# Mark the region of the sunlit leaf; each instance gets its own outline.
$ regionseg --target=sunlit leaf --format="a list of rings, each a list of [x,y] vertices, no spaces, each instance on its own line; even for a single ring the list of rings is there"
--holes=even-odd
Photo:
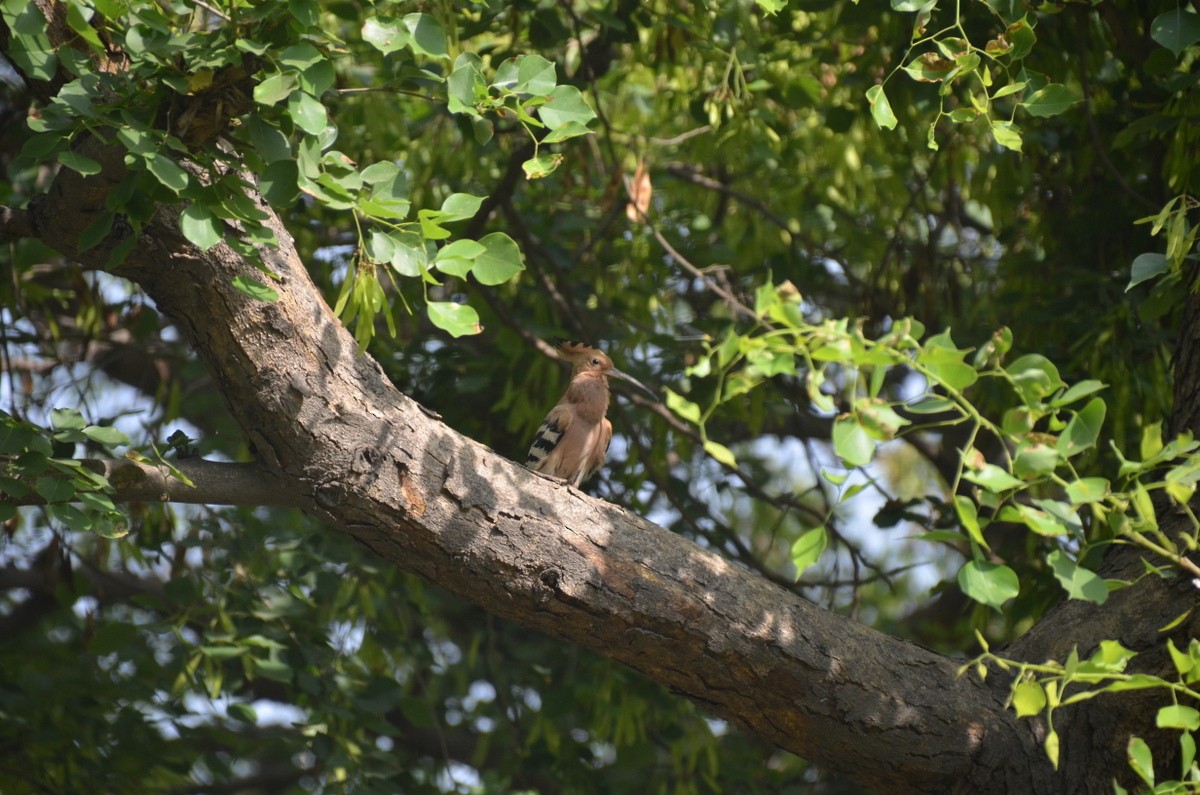
[[[1104,580],[1093,572],[1079,565],[1060,550],[1053,550],[1046,558],[1056,578],[1067,593],[1069,598],[1076,599],[1102,604],[1107,600],[1109,592]]]
[[[872,460],[875,448],[875,443],[862,425],[853,417],[841,417],[834,422],[832,437],[835,451],[848,467],[864,466]]]
[[[1062,84],[1051,83],[1035,92],[1025,99],[1021,104],[1027,112],[1036,117],[1045,117],[1057,115],[1062,113],[1081,100],[1081,96],[1073,90]]]
[[[1153,787],[1155,778],[1152,753],[1146,742],[1139,737],[1131,737],[1127,746],[1127,758],[1130,766],[1137,775],[1149,786]]]
[[[984,561],[971,560],[961,567],[957,576],[957,581],[964,594],[978,602],[999,609],[1004,602],[1018,595],[1020,588],[1019,581],[1014,571],[1009,567]]]
[[[799,579],[803,572],[818,560],[827,547],[827,534],[824,527],[819,527],[804,531],[791,547],[791,558],[796,570],[796,578]]]
[[[874,85],[867,89],[866,96],[873,119],[879,127],[890,130],[895,128],[898,123],[882,85]]]
[[[524,268],[521,253],[515,241],[504,232],[492,232],[479,240],[482,250],[475,260],[472,272],[476,279],[482,284],[491,286],[505,283],[521,272]]]
[[[432,301],[427,303],[427,314],[433,324],[449,333],[452,337],[458,337],[472,335],[480,333],[482,329],[477,312],[469,305],[450,302],[436,302]]]
[[[185,208],[180,216],[180,228],[186,238],[203,251],[207,251],[222,240],[222,227],[220,222],[207,207],[198,203],[192,203]]]
[[[276,302],[279,297],[278,292],[252,277],[238,276],[233,278],[232,283],[234,287],[249,296],[257,300],[268,302]]]
[[[1019,683],[1014,689],[1012,696],[1012,703],[1018,717],[1027,717],[1039,714],[1045,707],[1047,703],[1046,695],[1041,685],[1034,681],[1027,680]]]

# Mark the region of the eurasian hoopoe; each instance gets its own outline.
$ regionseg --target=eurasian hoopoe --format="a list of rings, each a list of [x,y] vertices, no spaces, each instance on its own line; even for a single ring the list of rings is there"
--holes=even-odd
[[[654,394],[645,386],[627,374],[615,368],[610,358],[598,349],[578,343],[563,341],[556,348],[573,366],[570,385],[563,396],[542,422],[529,451],[526,466],[534,471],[566,481],[577,488],[601,467],[612,436],[612,425],[605,415],[609,402],[608,376],[621,378],[640,388],[653,398]]]

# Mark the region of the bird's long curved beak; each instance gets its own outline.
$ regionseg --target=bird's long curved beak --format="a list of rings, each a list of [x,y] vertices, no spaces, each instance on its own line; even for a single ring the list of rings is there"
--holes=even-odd
[[[657,403],[659,400],[658,396],[644,384],[626,373],[615,368],[609,371],[609,375],[625,380],[641,390],[653,400]]]

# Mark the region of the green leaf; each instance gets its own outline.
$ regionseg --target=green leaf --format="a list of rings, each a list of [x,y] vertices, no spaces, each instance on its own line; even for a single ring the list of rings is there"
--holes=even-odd
[[[1014,382],[1019,395],[1029,404],[1038,404],[1044,398],[1065,386],[1055,365],[1040,354],[1027,354],[1014,361],[1005,369]]]
[[[1018,444],[1013,463],[1013,473],[1018,477],[1032,480],[1047,475],[1055,470],[1060,460],[1060,454],[1056,448],[1042,442],[1032,442],[1026,439]]]
[[[101,167],[99,163],[91,158],[73,151],[60,151],[57,156],[58,161],[63,165],[81,174],[86,176],[100,173]]]
[[[1008,55],[1008,60],[1015,61],[1023,59],[1031,50],[1036,41],[1036,34],[1025,17],[1009,25],[1005,35],[1012,44],[1012,49]]]
[[[1099,436],[1107,408],[1103,400],[1097,397],[1089,401],[1084,408],[1071,418],[1059,439],[1058,449],[1065,456],[1070,457],[1094,446]]]
[[[555,88],[550,94],[546,103],[539,107],[538,112],[540,120],[550,129],[554,130],[573,121],[583,125],[595,118],[595,113],[585,100],[579,89],[568,85],[563,85]]]
[[[180,227],[185,237],[203,251],[208,250],[222,240],[222,225],[206,206],[198,203],[192,203],[180,215]]]
[[[293,679],[293,668],[281,661],[255,657],[253,661],[253,668],[256,675],[270,680],[287,683]]]
[[[483,330],[477,313],[471,306],[452,302],[427,302],[427,313],[430,320],[434,325],[444,330],[454,337],[458,337],[477,334]]]
[[[1089,395],[1107,388],[1107,385],[1097,380],[1087,379],[1074,384],[1061,395],[1053,399],[1049,405],[1056,408],[1068,405]]]
[[[932,378],[938,382],[956,390],[962,390],[974,383],[978,377],[977,371],[963,360],[970,351],[955,346],[947,331],[929,338],[917,357],[917,361],[928,369]]]
[[[966,480],[975,483],[993,494],[999,494],[1006,491],[1024,486],[1024,482],[1014,477],[998,466],[991,464],[986,464],[978,470],[965,472],[963,476]]]
[[[1045,692],[1041,685],[1035,681],[1021,681],[1014,689],[1012,696],[1012,704],[1016,711],[1018,717],[1028,717],[1040,714],[1047,704],[1047,700]]]
[[[297,87],[297,76],[290,73],[280,73],[271,76],[255,86],[253,93],[254,101],[262,105],[273,105],[289,97]]]
[[[439,212],[442,216],[437,219],[443,223],[471,218],[477,214],[484,198],[464,193],[453,193],[445,199]]]
[[[409,41],[409,35],[407,27],[402,25],[398,20],[375,17],[370,17],[362,24],[361,33],[363,39],[385,55],[402,49]]]
[[[1014,123],[1006,121],[999,121],[992,124],[991,129],[994,138],[997,144],[1014,151],[1018,152],[1022,151],[1022,138],[1020,129]]]
[[[898,121],[891,107],[882,85],[874,85],[867,89],[866,95],[873,119],[880,128],[891,130],[897,126]]]
[[[460,258],[468,260],[473,260],[481,255],[485,250],[484,246],[477,241],[466,239],[460,239],[442,247],[435,258],[435,264],[439,261],[447,259]]]
[[[486,95],[486,85],[480,69],[479,57],[469,53],[464,53],[457,58],[453,69],[447,80],[447,88],[448,110],[453,113],[465,113],[478,118],[479,112],[476,106]]]
[[[1107,479],[1099,477],[1090,477],[1073,481],[1066,486],[1066,496],[1071,503],[1078,504],[1092,503],[1101,501],[1111,493],[1111,484]]]
[[[545,177],[554,172],[564,159],[562,154],[554,153],[542,153],[523,162],[522,167],[527,179],[537,179]]]
[[[954,409],[956,405],[953,400],[937,397],[930,397],[919,400],[915,403],[907,405],[906,408],[910,413],[917,414],[937,414]]]
[[[288,107],[289,113],[294,122],[304,131],[312,135],[316,135],[322,132],[328,124],[327,113],[325,108],[317,99],[306,92],[298,91],[291,94],[288,98]]]
[[[76,488],[70,481],[58,476],[42,476],[35,481],[35,490],[47,503],[62,502],[72,499],[76,492]]]
[[[970,498],[964,495],[955,495],[954,500],[955,509],[960,521],[971,539],[985,549],[990,549],[984,538],[979,521],[975,504]]]
[[[437,257],[434,262],[435,267],[442,273],[464,279],[471,270],[473,263],[469,259],[453,257]]]
[[[425,241],[418,235],[412,232],[390,234],[393,246],[393,253],[390,264],[396,273],[405,277],[421,277],[428,266],[429,256]]]
[[[1200,17],[1180,6],[1159,15],[1151,22],[1150,31],[1153,40],[1171,51],[1177,57],[1188,47],[1200,40]]]
[[[695,424],[699,424],[702,414],[699,405],[681,396],[669,388],[665,388],[665,401],[668,408],[681,418],[691,423]]]
[[[1015,572],[1006,566],[985,561],[972,560],[963,565],[958,572],[957,581],[964,594],[978,602],[999,609],[1003,603],[1019,594],[1019,581]]]
[[[1093,572],[1079,565],[1059,549],[1048,554],[1046,559],[1057,579],[1067,593],[1069,598],[1092,602],[1099,605],[1107,600],[1109,591],[1104,580]]]
[[[88,425],[82,414],[77,409],[63,408],[52,409],[50,416],[51,427],[57,431],[81,430]]]
[[[179,194],[186,189],[189,183],[189,176],[175,161],[168,157],[159,153],[153,153],[147,160],[147,168],[158,180],[162,184],[175,193]]]
[[[8,3],[14,9],[21,9],[7,20],[14,34],[5,54],[21,69],[28,78],[46,81],[53,79],[59,64],[53,48],[44,32],[46,23],[37,6],[31,3]]]
[[[480,239],[479,243],[483,248],[482,253],[476,258],[472,272],[476,279],[482,284],[490,286],[498,285],[508,281],[525,269],[519,248],[514,240],[503,232],[492,232]]]
[[[867,432],[854,417],[842,417],[835,420],[832,432],[832,437],[835,451],[849,468],[864,466],[871,461],[875,448],[875,443]]]
[[[1060,741],[1058,733],[1052,729],[1047,734],[1044,744],[1044,749],[1046,754],[1054,769],[1058,770],[1060,755]]]
[[[1179,650],[1171,639],[1168,639],[1167,646],[1173,663],[1178,673],[1181,677],[1185,677],[1196,667],[1196,660],[1190,655]]]
[[[703,446],[706,453],[721,464],[730,467],[737,467],[736,460],[733,454],[726,446],[711,440],[705,440]]]
[[[279,296],[276,291],[254,278],[243,276],[237,276],[232,279],[233,286],[242,292],[254,299],[266,302],[274,302],[278,300]]]
[[[1168,257],[1159,253],[1143,253],[1135,258],[1131,266],[1131,278],[1126,287],[1126,293],[1135,286],[1163,274],[1169,269],[1170,261]]]
[[[1074,91],[1063,84],[1051,83],[1032,94],[1021,105],[1034,117],[1045,117],[1057,115],[1064,112],[1082,98]]]
[[[319,49],[309,42],[301,42],[288,47],[279,55],[278,62],[294,71],[301,72],[325,60],[324,56]]]
[[[1153,787],[1155,779],[1152,754],[1146,742],[1138,737],[1130,737],[1127,748],[1127,759],[1131,768],[1148,786]]]
[[[555,143],[575,137],[586,135],[594,134],[592,130],[588,129],[585,125],[577,121],[569,121],[548,133],[542,140],[543,144]]]
[[[409,44],[414,52],[438,58],[448,57],[445,33],[435,18],[428,14],[420,13],[410,13],[403,18],[403,24],[408,33],[409,39]]]
[[[539,96],[549,96],[557,86],[556,69],[554,63],[537,54],[531,54],[517,58],[516,84],[513,88],[514,91]]]
[[[1196,756],[1196,743],[1194,735],[1190,732],[1183,732],[1180,737],[1181,754],[1180,765],[1180,769],[1184,771],[1190,771],[1195,760]]]
[[[791,558],[796,570],[796,579],[798,580],[806,569],[815,564],[825,550],[828,542],[826,530],[823,526],[804,531],[791,547]]]
[[[1023,81],[1017,81],[1006,85],[997,90],[990,98],[994,100],[1022,91],[1028,85]]]
[[[1069,534],[1069,527],[1057,517],[1047,511],[1039,510],[1027,505],[1022,504],[1016,506],[1016,512],[1023,523],[1036,533],[1043,536],[1052,537]]]
[[[104,426],[87,426],[81,431],[85,436],[98,443],[106,445],[130,445],[131,441],[125,434],[116,428]]]
[[[270,164],[265,170],[260,180],[260,188],[264,196],[274,207],[285,208],[295,202],[299,195],[299,171],[297,161],[290,159],[283,159]]]

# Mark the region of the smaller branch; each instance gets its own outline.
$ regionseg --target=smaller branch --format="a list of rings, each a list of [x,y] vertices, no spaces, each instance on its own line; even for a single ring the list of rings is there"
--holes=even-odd
[[[219,462],[196,458],[179,460],[157,465],[124,459],[84,459],[79,463],[89,470],[106,477],[114,490],[109,496],[120,502],[171,502],[189,504],[250,506],[257,507],[306,507],[309,503],[304,496],[289,489],[284,480],[257,464]],[[37,505],[45,503],[44,499],[32,492],[20,499],[0,492],[0,499],[11,505]],[[179,477],[181,475],[191,481],[191,485]]]
[[[28,211],[0,205],[0,242],[10,242],[29,237],[36,237],[36,233],[31,215]]]
[[[666,253],[685,270],[704,282],[708,289],[724,301],[733,313],[752,321],[759,321],[757,314],[728,289],[724,287],[703,270],[692,263],[675,248],[649,219],[644,212],[638,210],[639,218],[647,227],[653,236]],[[629,201],[633,204],[633,193],[628,178],[624,184]]]
[[[793,231],[787,220],[780,216],[755,197],[724,182],[707,176],[697,167],[682,163],[671,163],[666,166],[666,172],[679,179],[728,196],[753,209],[770,222],[788,234],[789,239],[793,239]]]
[[[672,146],[680,144],[694,137],[710,132],[712,129],[711,125],[704,125],[684,132],[671,138],[664,139],[652,137],[647,140],[657,146]]]

